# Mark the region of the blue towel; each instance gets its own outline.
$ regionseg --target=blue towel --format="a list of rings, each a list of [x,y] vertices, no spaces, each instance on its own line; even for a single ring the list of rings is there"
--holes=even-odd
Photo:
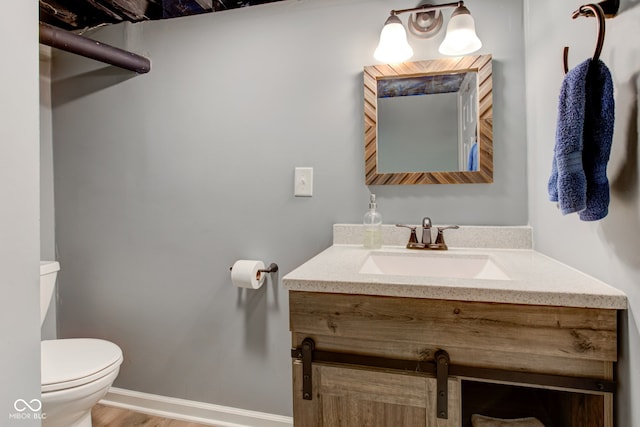
[[[474,142],[469,151],[468,156],[468,161],[467,170],[470,171],[477,171],[478,169],[478,146],[477,142]]]
[[[613,84],[609,70],[602,61],[593,61],[588,59],[567,73],[561,87],[552,171],[548,186],[549,197],[551,201],[557,201],[562,215],[577,212],[582,221],[592,221],[604,218],[608,214],[609,194],[609,185],[605,170],[609,159],[613,134],[614,114]]]

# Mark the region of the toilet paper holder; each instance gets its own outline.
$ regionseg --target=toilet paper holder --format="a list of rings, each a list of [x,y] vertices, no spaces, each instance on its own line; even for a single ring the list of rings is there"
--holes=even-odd
[[[275,263],[271,263],[267,268],[263,269],[259,269],[258,272],[265,273],[273,273],[278,272],[278,265]],[[233,270],[233,266],[231,266],[230,268],[229,266],[229,271],[231,271]]]
[[[275,263],[271,263],[267,268],[258,270],[259,272],[266,273],[273,273],[278,272],[278,265]]]

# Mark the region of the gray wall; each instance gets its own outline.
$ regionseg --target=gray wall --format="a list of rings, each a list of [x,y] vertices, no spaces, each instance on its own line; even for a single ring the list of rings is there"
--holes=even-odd
[[[56,239],[61,263],[59,325],[62,337],[93,336],[109,339],[123,347],[125,358],[116,387],[286,415],[291,414],[290,368],[287,295],[277,282],[253,292],[239,292],[230,284],[229,267],[238,258],[253,258],[280,264],[281,276],[331,244],[331,224],[341,222],[359,223],[367,207],[369,189],[364,185],[362,68],[373,63],[372,52],[389,9],[415,6],[414,1],[358,0],[296,0],[186,18],[99,29],[89,36],[150,56],[154,67],[148,75],[138,76],[57,51],[52,74]],[[523,9],[520,1],[468,0],[485,47],[479,52],[494,54],[494,110],[494,115],[495,183],[490,185],[421,186],[373,186],[385,223],[417,222],[427,214],[437,223],[525,225],[527,221]],[[314,166],[314,197],[293,198],[293,167]],[[416,60],[438,58],[438,41],[415,42]]]
[[[23,419],[9,418],[13,414],[22,415],[13,408],[17,399],[23,399],[28,402],[40,397],[40,368],[39,265],[38,183],[39,178],[38,119],[38,54],[36,26],[38,10],[37,2],[13,2],[5,4],[0,19],[0,48],[3,58],[3,65],[0,69],[0,91],[3,99],[0,105],[0,197],[2,204],[0,211],[0,291],[4,302],[0,315],[0,335],[1,339],[0,366],[0,425],[40,426],[40,422],[31,411],[25,410]]]
[[[40,190],[40,260],[55,260],[54,195],[53,166],[52,117],[51,84],[51,64],[52,48],[44,45],[39,45],[39,88],[40,112],[39,116],[40,124]]]
[[[601,221],[593,223],[581,222],[576,215],[562,216],[553,203],[547,201],[547,182],[550,172],[554,140],[558,94],[563,75],[561,71],[562,47],[570,45],[569,62],[572,67],[592,55],[596,38],[596,25],[593,19],[581,18],[574,21],[570,17],[577,3],[553,0],[527,0],[525,4],[527,20],[527,127],[528,131],[530,215],[537,249],[607,282],[624,291],[628,296],[630,308],[620,323],[622,340],[618,369],[619,389],[617,411],[619,426],[640,426],[640,322],[640,193],[638,167],[638,94],[640,70],[640,43],[637,36],[640,25],[640,4],[622,0],[620,15],[606,22],[606,40],[601,58],[609,67],[614,80],[616,104],[616,119],[611,159],[608,170],[612,198],[608,216]]]
[[[55,260],[55,232],[53,160],[51,83],[51,62],[52,48],[44,45],[39,45],[39,61],[40,127],[40,248],[40,260]],[[41,339],[55,339],[57,335],[57,325],[56,304],[54,303],[49,306],[46,317],[41,328]]]

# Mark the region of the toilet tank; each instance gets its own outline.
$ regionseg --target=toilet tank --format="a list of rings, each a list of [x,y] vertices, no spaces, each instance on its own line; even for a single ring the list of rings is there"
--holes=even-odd
[[[40,303],[41,325],[43,323],[54,295],[56,279],[60,266],[57,261],[40,261]]]

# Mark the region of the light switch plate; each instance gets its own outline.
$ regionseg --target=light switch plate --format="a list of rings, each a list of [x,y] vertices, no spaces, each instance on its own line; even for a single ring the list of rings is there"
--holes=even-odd
[[[311,197],[313,192],[313,167],[296,167],[294,175],[294,195],[297,196],[307,197]]]

